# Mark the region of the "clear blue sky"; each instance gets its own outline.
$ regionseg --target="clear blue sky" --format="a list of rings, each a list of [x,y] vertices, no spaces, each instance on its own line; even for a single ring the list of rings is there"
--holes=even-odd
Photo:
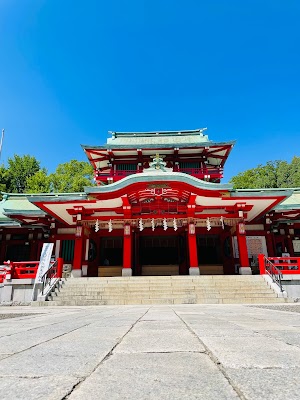
[[[84,0],[0,0],[0,127],[6,129],[1,161],[5,163],[14,154],[34,154],[51,173],[58,164],[73,159],[85,160],[80,144],[100,145],[105,142],[108,130],[122,131],[194,129],[207,126],[209,138],[215,141],[238,140],[225,169],[225,181],[239,172],[270,160],[283,159],[290,161],[294,155],[300,156],[300,0]]]

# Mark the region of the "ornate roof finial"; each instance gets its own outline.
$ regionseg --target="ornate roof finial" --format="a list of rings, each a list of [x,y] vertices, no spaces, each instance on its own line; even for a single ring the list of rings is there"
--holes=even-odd
[[[165,171],[166,162],[163,161],[163,158],[166,156],[160,156],[157,152],[155,156],[151,156],[152,159],[153,157],[153,162],[150,163],[150,168],[156,168],[154,169]]]

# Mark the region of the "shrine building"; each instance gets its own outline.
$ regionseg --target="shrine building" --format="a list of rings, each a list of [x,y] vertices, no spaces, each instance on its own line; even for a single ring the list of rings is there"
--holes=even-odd
[[[4,194],[0,207],[0,263],[9,260],[15,261],[38,260],[44,242],[54,242],[55,257],[62,257],[66,266],[74,277],[87,276],[105,276],[247,274],[257,273],[257,255],[280,256],[287,253],[293,256],[300,256],[300,189],[235,189],[229,184],[221,183],[225,164],[235,142],[212,142],[202,129],[183,131],[147,132],[111,132],[106,144],[101,146],[82,145],[83,149],[94,169],[97,186],[87,187],[80,193],[20,194]]]

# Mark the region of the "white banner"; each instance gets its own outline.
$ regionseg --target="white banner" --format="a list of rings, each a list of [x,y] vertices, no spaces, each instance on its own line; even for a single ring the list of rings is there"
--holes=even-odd
[[[44,243],[43,246],[41,254],[40,259],[38,270],[36,276],[35,284],[37,283],[41,283],[43,275],[46,273],[50,266],[51,257],[53,249],[53,243]]]

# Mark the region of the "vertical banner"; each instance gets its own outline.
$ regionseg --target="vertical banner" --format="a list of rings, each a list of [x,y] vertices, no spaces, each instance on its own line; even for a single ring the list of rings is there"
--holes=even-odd
[[[42,282],[42,278],[49,268],[53,249],[53,243],[44,243],[43,246],[41,254],[40,259],[38,270],[36,275],[35,284],[40,283]]]

